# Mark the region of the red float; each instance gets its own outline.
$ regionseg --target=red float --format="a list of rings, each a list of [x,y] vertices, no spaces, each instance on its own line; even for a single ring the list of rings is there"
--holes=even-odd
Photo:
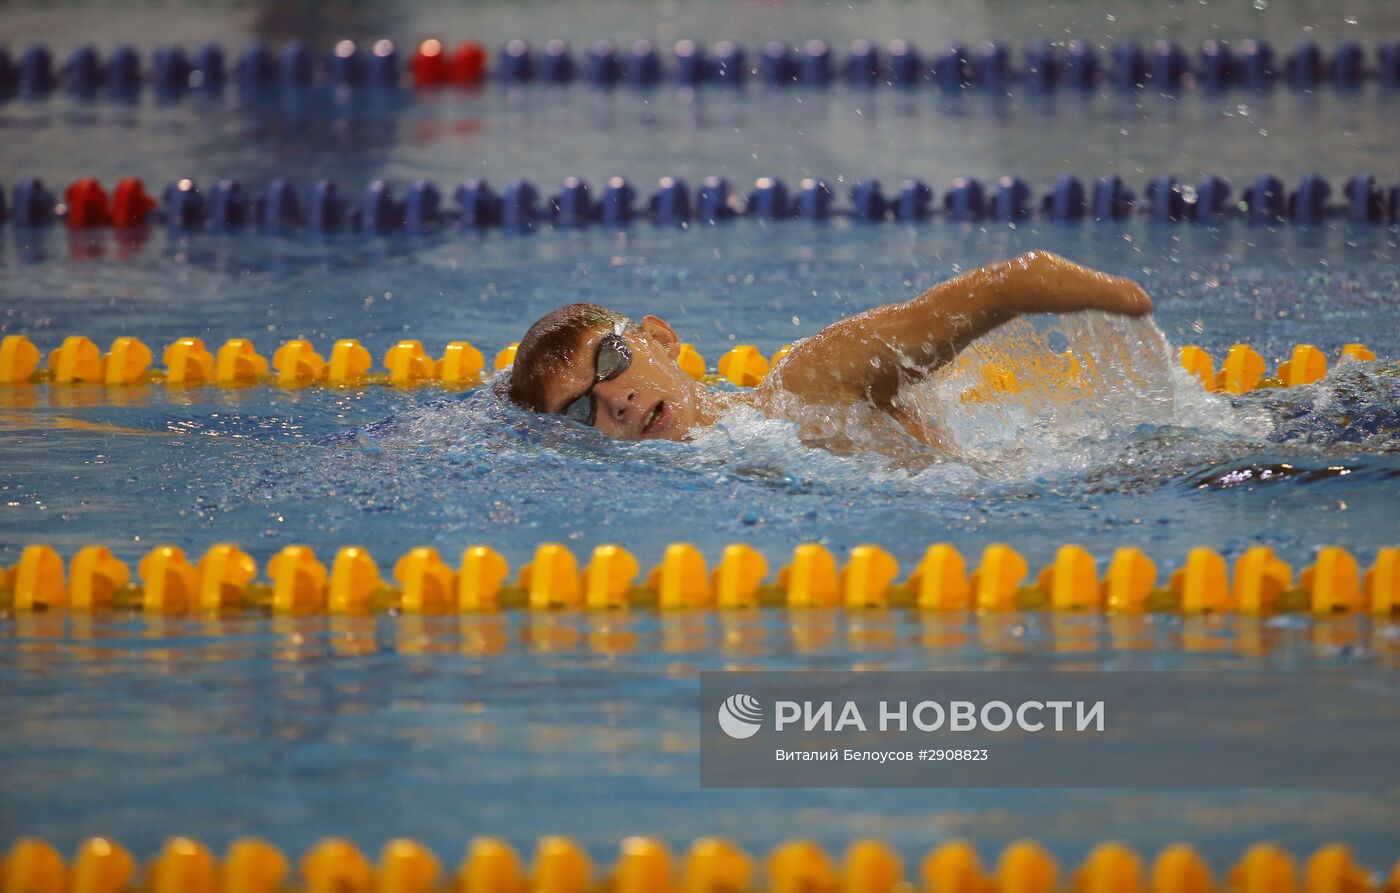
[[[451,66],[451,79],[453,83],[465,86],[477,86],[484,80],[487,58],[485,49],[479,42],[468,40],[460,43],[454,53]]]
[[[448,66],[442,43],[436,39],[430,38],[422,41],[411,61],[411,69],[415,84],[419,87],[436,87],[447,83],[449,76]]]
[[[114,226],[121,227],[139,226],[144,223],[148,214],[156,205],[155,201],[145,192],[143,182],[137,178],[125,178],[117,184],[113,195],[111,221]]]
[[[111,222],[108,207],[108,196],[98,181],[92,178],[83,178],[70,185],[65,192],[65,203],[67,207],[66,225],[71,229],[92,228],[106,225]]]

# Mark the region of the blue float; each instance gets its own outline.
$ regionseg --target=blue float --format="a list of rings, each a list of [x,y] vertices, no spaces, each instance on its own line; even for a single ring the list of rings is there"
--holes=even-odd
[[[247,223],[249,218],[250,202],[238,181],[230,179],[218,180],[210,193],[207,204],[207,227],[213,230],[227,229],[241,226]]]
[[[18,85],[21,92],[29,96],[41,96],[51,92],[56,83],[51,54],[46,46],[32,45],[25,50],[19,62]]]
[[[158,95],[171,96],[184,90],[189,86],[192,67],[183,50],[178,46],[164,46],[156,49],[153,54],[151,76],[152,84]],[[130,89],[134,91],[134,84]]]
[[[710,76],[710,67],[703,49],[695,40],[684,39],[677,42],[674,48],[675,65],[674,80],[678,85],[691,87],[701,86]]]
[[[1144,85],[1148,72],[1145,55],[1140,45],[1133,41],[1122,41],[1113,46],[1110,76],[1111,82],[1121,89],[1130,90]]]
[[[561,190],[551,200],[551,204],[554,220],[557,225],[567,227],[579,227],[588,225],[596,217],[592,201],[591,192],[587,183],[579,177],[571,176],[564,180]]]
[[[610,226],[624,226],[631,223],[634,216],[635,190],[624,177],[611,177],[600,199],[598,213],[602,224]]]
[[[1170,175],[1161,175],[1150,180],[1146,186],[1145,195],[1150,205],[1150,220],[1160,223],[1170,223],[1184,219],[1186,215],[1186,199],[1178,179]]]
[[[1200,55],[1200,81],[1207,89],[1220,90],[1229,86],[1234,82],[1236,74],[1234,58],[1230,46],[1223,41],[1211,39],[1203,42]]]
[[[1345,185],[1343,192],[1348,201],[1346,216],[1349,221],[1359,223],[1372,223],[1381,222],[1385,217],[1384,196],[1376,186],[1374,176],[1368,172],[1351,177]]]
[[[1153,45],[1149,73],[1153,85],[1157,90],[1167,92],[1175,91],[1181,87],[1185,77],[1189,72],[1189,65],[1186,53],[1177,43],[1166,40],[1156,40]]]
[[[851,42],[846,67],[846,75],[848,83],[855,87],[867,88],[877,85],[880,79],[880,62],[879,51],[873,43],[864,39],[857,39]]]
[[[468,179],[458,186],[454,195],[457,205],[459,221],[463,227],[473,229],[483,228],[501,223],[502,201],[484,180],[476,179]]]
[[[646,88],[654,86],[660,82],[662,74],[659,55],[651,41],[640,39],[633,42],[624,63],[624,76],[630,86],[638,88]]]
[[[1046,39],[1036,39],[1027,46],[1025,53],[1025,77],[1032,86],[1041,91],[1050,91],[1057,85],[1060,73],[1059,61],[1053,45]]]
[[[616,47],[611,41],[599,40],[590,47],[587,58],[586,72],[589,83],[596,87],[607,88],[616,84],[621,77],[621,64],[617,58]]]
[[[795,66],[791,50],[786,43],[779,41],[770,41],[764,44],[759,63],[759,73],[761,81],[766,85],[777,87],[784,86],[794,80]]]
[[[6,222],[9,217],[7,199],[2,185],[0,185],[0,223]]]
[[[424,233],[436,227],[442,222],[441,209],[441,194],[434,183],[425,179],[419,179],[411,185],[402,206],[402,219],[405,229],[411,233]]]
[[[1315,41],[1305,41],[1294,48],[1287,58],[1285,68],[1287,80],[1292,87],[1303,89],[1310,89],[1318,85],[1322,78],[1324,66],[1322,53]]]
[[[888,80],[890,84],[901,87],[910,87],[918,85],[926,76],[926,69],[923,60],[916,47],[907,41],[897,38],[889,44]]]
[[[277,73],[277,64],[268,48],[260,42],[254,42],[239,57],[236,64],[236,77],[240,88],[249,91],[257,91],[267,88],[275,81]]]
[[[1070,86],[1083,91],[1091,90],[1097,83],[1102,71],[1102,66],[1096,51],[1089,43],[1079,40],[1073,40],[1067,45],[1063,70],[1064,82]]]
[[[544,82],[552,84],[566,84],[572,82],[576,75],[576,66],[567,42],[557,38],[547,41],[539,61],[539,78]]]
[[[1191,207],[1191,219],[1197,223],[1214,224],[1224,212],[1231,193],[1231,188],[1228,182],[1219,176],[1209,175],[1200,181],[1196,188],[1195,202]]]
[[[96,48],[90,45],[84,45],[77,48],[71,53],[64,66],[64,74],[68,90],[75,95],[89,96],[95,93],[101,85],[103,77],[103,68]]]
[[[171,228],[186,229],[193,229],[203,225],[205,218],[206,204],[204,199],[193,180],[183,179],[167,186],[163,198],[163,208],[166,222]]]
[[[103,69],[101,79],[112,96],[122,98],[134,96],[139,90],[141,81],[141,69],[140,54],[132,45],[125,44],[117,47],[109,57]]]
[[[714,73],[716,81],[729,85],[737,85],[743,83],[749,73],[746,54],[742,46],[729,41],[721,41],[714,46]]]
[[[14,224],[19,227],[35,227],[45,225],[53,221],[56,201],[54,196],[44,185],[41,179],[28,179],[14,185],[11,218]]]
[[[533,77],[534,69],[529,43],[521,39],[512,39],[500,51],[498,63],[498,75],[505,83],[521,83],[530,81]]]
[[[749,195],[745,208],[746,214],[761,220],[776,220],[792,216],[789,205],[787,188],[781,180],[769,176],[756,179],[754,189]]]
[[[950,190],[944,197],[944,208],[953,220],[961,222],[977,221],[983,217],[985,212],[985,195],[983,185],[976,178],[960,177],[955,179]]]
[[[335,180],[323,179],[314,183],[309,191],[306,206],[306,224],[312,232],[323,233],[335,232],[343,226],[346,212],[346,207]]]
[[[226,62],[222,47],[216,43],[206,43],[196,52],[192,65],[191,85],[208,91],[217,91],[223,88],[226,78]]]
[[[1004,43],[987,40],[980,42],[973,74],[977,83],[981,88],[1000,91],[1005,89],[1009,80],[1009,51]]]
[[[18,83],[18,71],[6,47],[0,45],[0,96],[15,89]]]
[[[392,90],[399,86],[400,78],[400,69],[396,45],[390,39],[379,39],[372,45],[366,68],[368,83],[375,88]]]
[[[1330,184],[1319,175],[1311,174],[1303,176],[1298,187],[1289,198],[1289,217],[1294,223],[1313,224],[1324,222],[1328,214],[1327,203],[1332,191]]]
[[[282,231],[296,227],[302,224],[301,204],[295,186],[288,180],[280,178],[270,182],[257,204],[256,215],[259,224],[265,229],[271,231]]]
[[[969,52],[964,44],[954,43],[935,56],[932,65],[932,72],[934,80],[943,91],[949,93],[959,92],[972,82],[972,72]]]
[[[868,222],[877,222],[885,219],[888,212],[888,203],[883,193],[879,179],[865,179],[857,182],[850,191],[852,203],[852,215],[855,219]]]
[[[1247,39],[1241,43],[1236,61],[1237,77],[1240,82],[1253,89],[1264,89],[1272,83],[1275,74],[1274,67],[1274,51],[1270,44],[1261,40]]]
[[[1075,176],[1065,175],[1058,180],[1050,193],[1046,195],[1042,201],[1042,211],[1056,222],[1075,222],[1082,219],[1086,212],[1086,194],[1082,182]]]
[[[1360,85],[1365,75],[1365,57],[1361,46],[1353,41],[1341,41],[1331,61],[1331,80],[1335,86],[1346,89],[1355,88]]]
[[[933,202],[934,196],[932,188],[920,180],[911,178],[902,181],[900,191],[893,203],[893,213],[895,218],[902,222],[910,223],[924,220],[931,214],[929,206]]]
[[[1377,54],[1378,69],[1377,73],[1382,83],[1392,87],[1400,86],[1400,42],[1390,42],[1381,45],[1378,49]]]
[[[715,223],[723,221],[734,215],[731,187],[727,179],[717,176],[709,176],[703,180],[696,195],[696,217],[703,222]]]
[[[991,201],[991,215],[993,219],[1003,222],[1015,222],[1030,215],[1032,209],[1029,205],[1031,190],[1024,180],[1019,177],[1004,176],[999,178],[996,191]]]
[[[328,79],[334,87],[354,87],[362,84],[366,76],[366,66],[355,42],[346,38],[337,43],[327,61]]]
[[[362,193],[359,205],[354,215],[357,226],[362,232],[383,233],[397,229],[403,224],[403,209],[394,199],[389,185],[384,180],[376,180],[367,185]]]
[[[1250,223],[1273,223],[1285,219],[1288,202],[1285,189],[1281,181],[1275,176],[1265,174],[1257,177],[1253,184],[1244,191],[1243,199],[1247,207],[1247,218]]]
[[[1120,176],[1114,175],[1100,178],[1095,182],[1092,197],[1092,212],[1095,220],[1122,220],[1127,218],[1131,212],[1135,201],[1135,196],[1126,186]]]
[[[678,178],[664,177],[659,180],[657,191],[650,197],[648,205],[653,221],[662,225],[685,225],[691,218],[691,207],[689,191],[686,182]]]
[[[823,179],[805,178],[800,181],[795,211],[798,218],[808,220],[824,220],[829,218],[833,194],[828,184]]]
[[[798,81],[804,85],[815,87],[824,87],[830,84],[832,77],[832,63],[830,46],[823,40],[814,39],[806,41],[799,63]]]
[[[528,181],[521,180],[508,183],[502,196],[501,219],[503,227],[515,230],[525,230],[533,227],[536,217],[536,204],[538,200],[538,190]]]
[[[278,60],[278,80],[283,88],[303,88],[312,84],[313,68],[310,54],[301,41],[293,40],[283,46]]]

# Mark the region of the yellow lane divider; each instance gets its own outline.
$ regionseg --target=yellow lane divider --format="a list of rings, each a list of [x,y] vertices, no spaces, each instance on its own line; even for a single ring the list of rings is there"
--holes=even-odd
[[[106,352],[86,336],[69,336],[45,358],[25,335],[6,335],[0,342],[0,384],[97,384],[115,387],[158,382],[177,388],[213,387],[242,388],[267,385],[291,389],[316,385],[351,387],[375,384],[408,387],[433,384],[453,389],[481,385],[487,373],[483,353],[467,341],[450,341],[439,359],[429,355],[420,340],[402,339],[387,350],[382,360],[383,371],[375,371],[372,354],[356,339],[338,339],[324,358],[307,339],[283,342],[269,359],[259,354],[250,339],[232,338],[213,351],[199,338],[180,338],[166,346],[161,354],[163,369],[153,368],[155,353],[137,338],[117,337]],[[1261,355],[1247,344],[1233,346],[1218,371],[1207,352],[1191,345],[1182,349],[1181,364],[1209,390],[1240,393],[1257,388],[1306,384],[1320,379],[1328,371],[1326,356],[1313,345],[1298,344],[1272,377],[1265,377],[1266,365]],[[789,344],[766,358],[754,345],[737,345],[718,358],[715,374],[692,344],[682,344],[677,362],[693,378],[712,382],[727,381],[741,387],[754,387],[789,350]],[[1023,391],[1028,384],[997,363],[986,363],[979,371],[979,383],[962,396],[967,401],[992,399],[996,394]],[[1094,370],[1091,358],[1065,353],[1031,370],[1034,375],[1069,380]],[[518,344],[511,344],[497,353],[492,364],[497,372],[512,365]],[[1340,357],[1360,361],[1376,358],[1363,344],[1347,344]]]
[[[1179,357],[1183,367],[1198,378],[1207,390],[1237,394],[1264,387],[1289,387],[1315,382],[1326,374],[1328,367],[1325,354],[1312,344],[1295,345],[1288,359],[1280,362],[1273,377],[1266,377],[1267,365],[1259,352],[1247,344],[1236,344],[1231,347],[1219,369],[1214,369],[1212,357],[1199,347],[1189,346],[1183,348]],[[1348,343],[1342,348],[1339,360],[1369,361],[1376,359],[1375,354],[1360,343]]]
[[[727,545],[713,568],[695,545],[677,542],[665,548],[661,562],[643,576],[641,563],[621,545],[599,545],[585,565],[562,543],[542,543],[512,581],[507,559],[487,545],[470,545],[452,565],[432,547],[415,548],[397,558],[387,579],[366,547],[339,548],[328,567],[308,545],[286,546],[268,561],[259,580],[257,563],[237,545],[217,544],[195,561],[174,545],[155,546],[140,560],[135,574],[104,545],[82,547],[67,564],[50,545],[30,545],[0,578],[0,608],[17,612],[138,610],[157,615],[254,610],[280,615],[361,614],[387,611],[429,615],[507,609],[550,610],[820,608],[905,608],[930,612],[1172,613],[1185,615],[1306,613],[1321,616],[1367,613],[1383,618],[1400,615],[1400,547],[1379,548],[1371,568],[1363,570],[1351,552],[1336,546],[1323,547],[1298,574],[1268,546],[1251,546],[1230,565],[1217,551],[1206,547],[1191,549],[1181,564],[1162,579],[1155,562],[1137,547],[1119,547],[1104,567],[1084,547],[1061,545],[1052,562],[1033,575],[1025,558],[1007,544],[987,545],[973,568],[951,544],[932,544],[901,582],[898,561],[875,544],[853,547],[843,564],[820,543],[800,544],[770,582],[770,565],[762,553],[744,543]]]
[[[438,893],[450,890],[466,893],[681,893],[889,893],[892,889],[920,893],[1099,893],[1214,893],[1392,893],[1400,889],[1400,862],[1383,878],[1358,863],[1349,847],[1339,842],[1322,845],[1301,863],[1287,850],[1265,842],[1252,846],[1220,877],[1194,847],[1179,843],[1163,848],[1149,864],[1129,846],[1114,842],[1099,843],[1073,871],[1063,871],[1056,858],[1036,841],[1010,842],[989,868],[971,844],[956,840],[936,846],[920,860],[912,876],[896,850],[877,838],[853,841],[838,862],[814,841],[790,840],[776,846],[761,864],[737,845],[721,838],[698,838],[678,861],[663,841],[645,837],[624,838],[610,872],[599,872],[587,852],[570,837],[541,837],[528,867],[511,844],[497,838],[473,838],[455,870],[448,870],[429,848],[410,839],[392,839],[382,847],[376,866],[351,842],[329,837],[312,846],[295,865],[273,844],[249,836],[232,842],[221,861],[202,843],[186,837],[170,838],[141,874],[136,859],[116,841],[92,837],[81,842],[70,863],[45,840],[26,836],[13,842],[0,865],[4,893],[282,893]]]

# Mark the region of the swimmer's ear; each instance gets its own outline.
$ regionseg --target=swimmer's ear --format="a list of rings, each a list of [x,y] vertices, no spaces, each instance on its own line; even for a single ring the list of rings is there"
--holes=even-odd
[[[679,338],[673,329],[663,320],[653,315],[645,315],[640,326],[644,332],[667,348],[668,355],[675,359],[679,354]]]

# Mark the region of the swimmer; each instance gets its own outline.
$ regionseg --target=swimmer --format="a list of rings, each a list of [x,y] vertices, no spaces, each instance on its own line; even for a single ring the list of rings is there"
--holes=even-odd
[[[1128,279],[1094,271],[1047,252],[1033,250],[1016,258],[982,267],[936,285],[911,301],[880,306],[831,324],[812,337],[798,341],[758,386],[744,392],[715,390],[692,378],[677,365],[681,341],[671,326],[657,316],[645,315],[639,324],[598,304],[571,304],[556,309],[535,322],[521,340],[507,384],[508,398],[517,405],[534,412],[559,414],[614,438],[684,440],[737,405],[747,404],[772,417],[794,420],[804,438],[835,447],[831,437],[809,429],[814,407],[829,416],[863,404],[896,423],[913,441],[940,449],[943,445],[935,421],[918,417],[899,401],[900,389],[928,378],[976,339],[1020,315],[1094,310],[1129,316],[1150,314],[1153,302],[1139,285]]]

